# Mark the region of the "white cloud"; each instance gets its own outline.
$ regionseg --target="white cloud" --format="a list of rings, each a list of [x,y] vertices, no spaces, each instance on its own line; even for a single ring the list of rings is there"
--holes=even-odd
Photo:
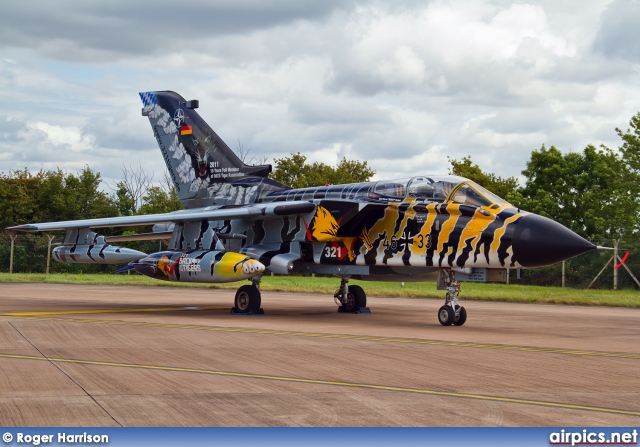
[[[634,32],[626,21],[614,21],[623,3],[595,0],[575,6],[547,0],[518,3],[507,0],[466,0],[387,3],[376,0],[312,5],[285,0],[267,5],[259,2],[213,4],[190,1],[184,6],[200,13],[187,20],[181,12],[171,15],[144,2],[76,5],[73,15],[51,10],[48,2],[6,8],[0,22],[0,172],[23,167],[80,169],[87,164],[115,182],[124,163],[136,165],[140,162],[160,178],[164,166],[147,120],[141,116],[137,92],[170,89],[201,102],[200,115],[234,148],[239,141],[259,159],[281,157],[299,151],[314,160],[336,163],[343,156],[367,161],[378,173],[376,177],[448,172],[447,156],[458,158],[469,155],[484,168],[503,176],[518,175],[533,150],[552,143],[562,150],[580,150],[587,144],[617,146],[614,127],[625,127],[640,105],[640,88],[633,44],[620,46]],[[626,13],[632,18],[640,7],[635,9]]]
[[[330,87],[335,91],[347,89],[366,95],[385,91],[412,90],[425,93],[454,95],[476,89],[477,84],[496,83],[507,89],[509,85],[507,71],[511,71],[522,61],[531,74],[532,65],[538,73],[552,67],[557,59],[576,56],[576,46],[549,28],[544,10],[540,5],[515,4],[496,10],[480,3],[459,2],[447,3],[436,1],[410,11],[393,13],[375,8],[361,8],[347,20],[341,46],[335,47]],[[526,58],[535,57],[533,63]]]
[[[36,122],[34,123],[27,123],[27,128],[25,132],[20,132],[20,135],[28,138],[28,134],[33,130],[41,131],[44,135],[45,140],[54,146],[58,146],[70,151],[79,152],[94,149],[95,136],[91,135],[83,134],[80,128],[76,127],[68,127],[56,126],[43,122]]]

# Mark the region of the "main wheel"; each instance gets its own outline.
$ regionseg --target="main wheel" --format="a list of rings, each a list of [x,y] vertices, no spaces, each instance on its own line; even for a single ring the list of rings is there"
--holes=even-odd
[[[259,289],[253,285],[242,285],[237,291],[234,302],[235,306],[234,311],[240,313],[244,313],[255,312],[259,310],[261,305],[261,295]]]
[[[340,308],[343,312],[350,313],[357,312],[361,308],[366,306],[366,295],[364,291],[361,286],[355,285],[349,285],[348,288],[347,298],[347,302],[342,304]]]
[[[438,312],[438,317],[440,324],[444,326],[448,326],[454,323],[455,317],[455,312],[452,307],[447,305],[443,305]]]
[[[455,318],[453,324],[457,326],[462,326],[466,321],[467,317],[467,313],[464,307],[460,306],[458,315]]]

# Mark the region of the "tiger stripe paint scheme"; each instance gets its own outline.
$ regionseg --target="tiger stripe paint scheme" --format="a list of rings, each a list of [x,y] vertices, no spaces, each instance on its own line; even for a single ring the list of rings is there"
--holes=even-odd
[[[257,221],[251,227],[244,221],[227,221],[219,224],[219,228],[232,233],[244,233],[248,238],[238,247],[239,241],[230,241],[229,249],[247,252],[245,247],[266,246],[272,251],[274,244],[312,243],[316,254],[312,262],[323,264],[339,264],[422,267],[457,268],[522,268],[513,255],[511,236],[520,219],[529,213],[506,207],[499,208],[498,212],[483,214],[480,208],[452,203],[433,203],[427,204],[414,200],[386,204],[320,200],[315,202],[317,211],[301,218],[305,226],[301,229],[298,218],[294,223],[294,232],[289,231],[290,224],[288,220],[268,222]],[[348,215],[356,216],[361,226],[351,224]],[[259,257],[260,261],[269,266],[269,260]],[[276,250],[285,252],[284,247]]]
[[[522,267],[506,251],[511,245],[509,226],[513,227],[521,217],[528,214],[511,209],[487,216],[479,213],[479,209],[457,204],[429,204],[425,206],[414,201],[408,203],[390,203],[384,216],[368,227],[363,227],[376,250],[356,241],[354,245],[355,263],[359,265],[371,265],[445,267],[453,267],[518,268]],[[375,251],[375,258],[367,254],[371,251]],[[480,250],[484,247],[490,249]]]

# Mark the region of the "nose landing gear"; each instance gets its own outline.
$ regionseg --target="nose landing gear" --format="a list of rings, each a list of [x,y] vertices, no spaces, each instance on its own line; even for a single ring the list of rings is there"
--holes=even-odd
[[[370,313],[370,309],[366,307],[366,295],[363,289],[357,285],[348,285],[349,277],[342,277],[340,287],[334,296],[334,298],[339,307],[339,312],[348,313]]]
[[[455,279],[455,272],[447,269],[441,269],[439,274],[437,286],[438,290],[446,290],[445,304],[438,310],[438,321],[444,326],[448,326],[452,325],[461,326],[466,322],[467,317],[467,313],[464,307],[459,304],[458,296],[460,292],[460,282]]]

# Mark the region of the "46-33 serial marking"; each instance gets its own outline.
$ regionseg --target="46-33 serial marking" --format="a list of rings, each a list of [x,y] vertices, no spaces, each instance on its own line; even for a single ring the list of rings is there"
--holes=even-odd
[[[401,251],[408,250],[410,246],[415,245],[419,249],[427,248],[427,249],[431,248],[431,234],[424,235],[422,234],[412,235],[409,230],[405,230],[399,239],[392,235],[391,240],[384,239],[383,246],[393,251],[397,250],[399,246]]]

